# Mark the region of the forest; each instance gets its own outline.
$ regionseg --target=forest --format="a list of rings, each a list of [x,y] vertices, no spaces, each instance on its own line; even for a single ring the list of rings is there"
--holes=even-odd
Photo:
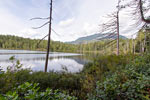
[[[66,52],[71,51],[69,52],[96,53],[101,53],[97,58],[93,58],[93,61],[85,65],[82,71],[77,73],[63,72],[55,72],[51,71],[46,73],[41,71],[39,72],[34,72],[30,69],[22,69],[23,65],[18,61],[20,60],[15,61],[14,58],[9,59],[13,61],[12,66],[15,66],[15,71],[10,65],[5,73],[1,69],[0,78],[0,94],[1,92],[0,99],[3,100],[7,100],[12,99],[21,100],[27,98],[24,100],[47,100],[51,98],[54,100],[110,100],[111,97],[114,100],[124,100],[129,99],[138,100],[136,99],[143,100],[149,100],[149,96],[150,94],[149,90],[150,78],[149,79],[150,69],[149,63],[150,57],[150,53],[149,55],[150,47],[149,41],[150,33],[148,29],[146,32],[146,37],[145,35],[145,31],[140,30],[138,35],[136,39],[132,39],[120,40],[120,54],[118,57],[115,53],[116,49],[114,49],[116,45],[110,47],[100,48],[104,43],[104,41],[95,42],[84,44],[77,45],[67,44],[59,42],[52,42],[54,46],[53,46],[52,50],[59,50],[56,46],[59,45],[58,47],[64,47],[59,49],[60,51]],[[35,40],[12,36],[1,36],[1,40],[2,46],[1,48],[6,49],[18,49],[37,50],[36,46],[39,40]],[[46,40],[39,45],[38,50],[46,50],[46,46],[42,48],[42,43],[43,45]],[[25,47],[21,47],[22,43],[24,43]],[[3,94],[7,94],[4,97]],[[7,37],[7,41],[5,41]]]
[[[73,44],[65,43],[57,41],[51,41],[51,46],[50,51],[53,52],[68,52],[85,53],[90,53],[88,52],[96,53],[100,53],[115,54],[116,50],[116,42],[115,40],[113,44],[106,41],[109,41],[109,39],[104,39],[106,40],[102,40],[95,42],[96,41],[85,43],[77,44]],[[27,50],[33,50],[46,51],[47,47],[46,42],[47,44],[47,40],[40,41],[42,40],[38,39],[34,39],[24,38],[16,36],[6,35],[0,35],[0,48],[2,49]],[[145,29],[141,29],[138,33],[137,37],[134,39],[120,39],[120,52],[121,54],[134,53],[132,54],[144,52],[147,50],[147,52],[150,48],[149,49],[150,43],[150,32],[149,30],[145,31],[143,30]]]
[[[150,0],[118,0],[117,9],[114,13],[108,14],[109,20],[100,25],[103,28],[100,31],[105,33],[108,32],[112,34],[104,34],[102,38],[97,38],[97,40],[89,42],[77,44],[72,44],[51,40],[51,31],[54,31],[51,26],[53,20],[52,15],[53,0],[50,0],[50,16],[47,18],[42,18],[38,17],[31,20],[50,20],[38,28],[41,28],[48,24],[49,24],[49,34],[45,36],[49,38],[46,40],[25,38],[11,35],[0,35],[0,49],[5,50],[28,50],[43,51],[47,51],[46,56],[45,71],[34,71],[29,68],[25,68],[21,61],[13,56],[8,59],[12,64],[8,66],[5,72],[0,64],[0,100],[150,100],[150,17],[149,13],[150,9]],[[96,55],[90,58],[91,61],[83,65],[83,69],[78,72],[73,73],[64,68],[64,70],[60,71],[47,70],[46,66],[48,65],[49,57],[49,52],[58,52],[75,53],[85,55]],[[119,18],[120,12],[125,9],[127,9],[131,11],[131,17],[134,17],[135,22],[130,30],[131,33],[136,29],[137,31],[135,37],[125,39],[121,39],[119,36],[121,27]],[[132,8],[135,10],[130,10]]]
[[[0,48],[3,49],[18,49],[22,50],[20,49],[29,50],[35,50],[46,51],[47,47],[46,42],[47,44],[47,40],[43,40],[40,44],[38,44],[40,40],[41,39],[32,39],[19,37],[15,36],[5,35],[0,35]],[[74,45],[71,45],[60,42],[55,41],[51,41],[51,44],[53,44],[51,48],[51,52],[57,51],[61,51],[64,52],[62,51],[66,52],[64,51],[68,52],[71,51],[69,52],[74,52],[76,49]]]

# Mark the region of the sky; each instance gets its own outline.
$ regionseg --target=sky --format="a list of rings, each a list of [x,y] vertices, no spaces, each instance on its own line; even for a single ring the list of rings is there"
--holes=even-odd
[[[110,13],[115,11],[116,9],[117,0],[53,0],[53,12],[52,27],[57,33],[52,32],[52,40],[65,42],[68,41],[72,41],[80,37],[91,35],[97,33],[99,33],[101,28],[102,27],[98,26],[107,20],[103,17]],[[49,8],[50,0],[0,0],[0,34],[7,35],[14,35],[23,37],[27,38],[38,39],[42,38],[46,35],[48,34],[48,25],[40,29],[33,29],[33,27],[37,27],[42,25],[44,23],[48,21],[46,20],[32,20],[32,21],[29,19],[36,17],[48,17],[49,15]],[[132,34],[135,33],[128,30],[130,26],[131,22],[131,20],[128,15],[127,17],[126,11],[122,11],[121,13],[120,11],[120,34],[129,37],[131,37]]]

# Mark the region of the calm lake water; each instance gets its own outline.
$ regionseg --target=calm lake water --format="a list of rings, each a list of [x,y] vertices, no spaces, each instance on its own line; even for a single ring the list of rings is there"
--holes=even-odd
[[[19,50],[0,50],[0,66],[5,72],[8,66],[12,66],[14,64],[8,59],[13,56],[18,60],[20,60],[21,64],[23,64],[23,68],[30,68],[34,71],[44,71],[44,69],[46,53],[41,51],[35,51]],[[85,58],[84,55],[80,54],[70,53],[51,52],[49,56],[49,60],[48,71],[52,70],[55,71],[63,71],[64,66],[66,69],[67,67],[68,72],[77,72],[81,71],[84,65],[84,64],[88,63],[88,59]]]

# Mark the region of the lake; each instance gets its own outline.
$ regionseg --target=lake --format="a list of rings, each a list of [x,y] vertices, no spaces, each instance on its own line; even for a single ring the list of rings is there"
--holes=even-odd
[[[6,71],[8,66],[12,66],[14,64],[8,59],[13,56],[14,56],[16,60],[20,60],[20,63],[23,64],[23,68],[29,68],[33,70],[34,71],[44,71],[45,60],[46,56],[46,52],[40,51],[36,51],[20,50],[0,50],[0,65],[3,70]],[[64,70],[64,68],[67,68],[68,72],[72,72],[72,73],[81,71],[82,70],[84,65],[90,61],[83,56],[85,55],[73,53],[65,53],[55,52],[51,52],[49,56],[48,72],[49,71],[57,71],[59,72]]]

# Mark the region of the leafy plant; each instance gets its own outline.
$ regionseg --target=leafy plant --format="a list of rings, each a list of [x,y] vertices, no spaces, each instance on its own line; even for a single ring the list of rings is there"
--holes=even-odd
[[[1,65],[0,67],[0,75],[4,73],[5,72],[1,69]]]
[[[5,95],[0,95],[0,99],[3,100],[77,100],[77,98],[72,96],[70,96],[60,92],[59,90],[54,90],[54,91],[48,88],[47,87],[46,91],[42,92],[38,91],[40,90],[40,87],[38,87],[38,84],[34,83],[35,84],[31,84],[27,82],[21,85],[14,89],[16,90],[12,92],[12,91],[7,92]]]
[[[138,57],[131,63],[125,66],[125,68],[121,68],[119,69],[114,73],[107,75],[105,80],[102,82],[97,82],[97,84],[96,88],[94,92],[88,96],[89,98],[89,100],[110,100],[111,97],[111,100],[149,100],[150,98],[150,61],[150,54],[146,54],[142,57]]]

